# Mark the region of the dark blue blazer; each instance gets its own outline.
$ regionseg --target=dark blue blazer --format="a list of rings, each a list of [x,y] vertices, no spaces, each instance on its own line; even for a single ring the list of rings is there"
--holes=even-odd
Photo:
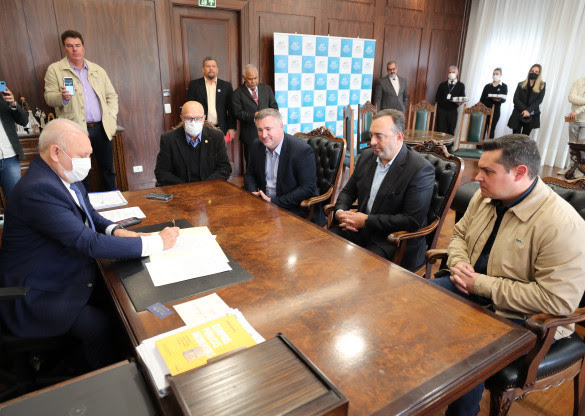
[[[364,239],[383,250],[387,258],[391,260],[396,247],[387,242],[387,237],[390,233],[398,231],[414,231],[427,225],[427,215],[430,205],[435,179],[434,168],[422,155],[403,144],[381,184],[375,199],[365,227],[360,232],[364,233]],[[358,211],[366,213],[372,184],[377,166],[376,161],[377,157],[371,148],[364,151],[360,157],[353,174],[339,195],[334,210],[349,210],[357,198],[358,204]],[[426,248],[424,237],[408,240],[405,253],[401,266],[409,269],[422,263]]]
[[[96,232],[85,225],[85,214],[77,205],[59,177],[39,156],[32,161],[28,170],[14,188],[5,213],[5,221],[0,252],[0,286],[30,286],[30,291],[24,299],[12,302],[0,302],[1,317],[9,330],[15,335],[25,337],[39,337],[60,335],[67,332],[90,297],[96,277],[96,265],[92,258],[133,258],[141,256],[142,243],[140,238],[124,238],[104,235],[104,231],[112,222],[104,218],[93,209],[81,182],[76,183],[83,193],[85,201],[96,228]]]
[[[224,135],[226,134],[228,129],[236,129],[237,125],[232,110],[232,101],[233,89],[230,83],[219,78],[217,79],[216,102],[216,111],[218,120],[218,124]],[[207,92],[204,77],[190,81],[188,89],[186,101],[198,101],[204,108],[205,115],[208,115],[208,107]]]
[[[302,201],[318,195],[316,180],[316,163],[313,149],[303,140],[285,133],[282,145],[277,175],[276,197],[272,198],[271,202],[300,216],[305,217],[307,213],[299,206]],[[252,143],[250,151],[250,158],[244,181],[245,189],[251,192],[255,192],[259,189],[266,193],[266,181],[265,172],[266,148],[261,141],[257,140]]]

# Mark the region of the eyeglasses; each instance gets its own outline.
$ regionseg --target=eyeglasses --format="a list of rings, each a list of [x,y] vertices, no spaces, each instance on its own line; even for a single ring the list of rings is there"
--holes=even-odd
[[[201,122],[204,120],[204,116],[195,117],[191,117],[183,116],[183,120],[187,122],[193,122],[193,121],[197,122]]]

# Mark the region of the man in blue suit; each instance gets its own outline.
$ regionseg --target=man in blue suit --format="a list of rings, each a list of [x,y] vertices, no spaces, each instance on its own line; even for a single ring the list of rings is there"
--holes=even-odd
[[[55,336],[68,334],[81,341],[89,368],[100,368],[113,358],[112,332],[107,313],[93,302],[92,295],[96,281],[96,266],[93,258],[133,258],[148,255],[173,246],[178,235],[178,228],[167,228],[157,236],[150,236],[128,231],[106,219],[95,211],[81,182],[88,174],[92,149],[87,133],[70,120],[58,119],[49,123],[39,138],[40,157],[32,161],[27,172],[14,188],[7,205],[0,254],[0,286],[28,286],[30,290],[26,297],[12,302],[0,302],[1,317],[8,330],[17,336],[26,338]]]
[[[284,133],[284,128],[280,112],[275,109],[270,108],[259,111],[255,117],[259,139],[251,144],[248,166],[244,180],[244,188],[265,200],[303,217],[308,213],[299,206],[302,201],[318,195],[316,180],[316,164],[313,149],[301,139]],[[315,210],[322,215],[315,215],[312,220],[318,224],[323,222],[324,216],[320,210]]]

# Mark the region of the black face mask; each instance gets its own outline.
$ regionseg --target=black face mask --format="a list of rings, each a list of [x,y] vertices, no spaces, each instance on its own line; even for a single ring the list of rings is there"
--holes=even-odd
[[[534,73],[529,73],[529,79],[532,80],[536,80],[538,78],[538,74]]]

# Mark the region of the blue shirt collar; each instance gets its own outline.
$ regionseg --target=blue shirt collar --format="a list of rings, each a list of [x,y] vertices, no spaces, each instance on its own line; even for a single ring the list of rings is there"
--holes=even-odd
[[[201,141],[202,132],[198,135],[195,141],[188,135],[186,131],[185,130],[185,134],[186,140],[187,142],[190,146],[195,148]]]

